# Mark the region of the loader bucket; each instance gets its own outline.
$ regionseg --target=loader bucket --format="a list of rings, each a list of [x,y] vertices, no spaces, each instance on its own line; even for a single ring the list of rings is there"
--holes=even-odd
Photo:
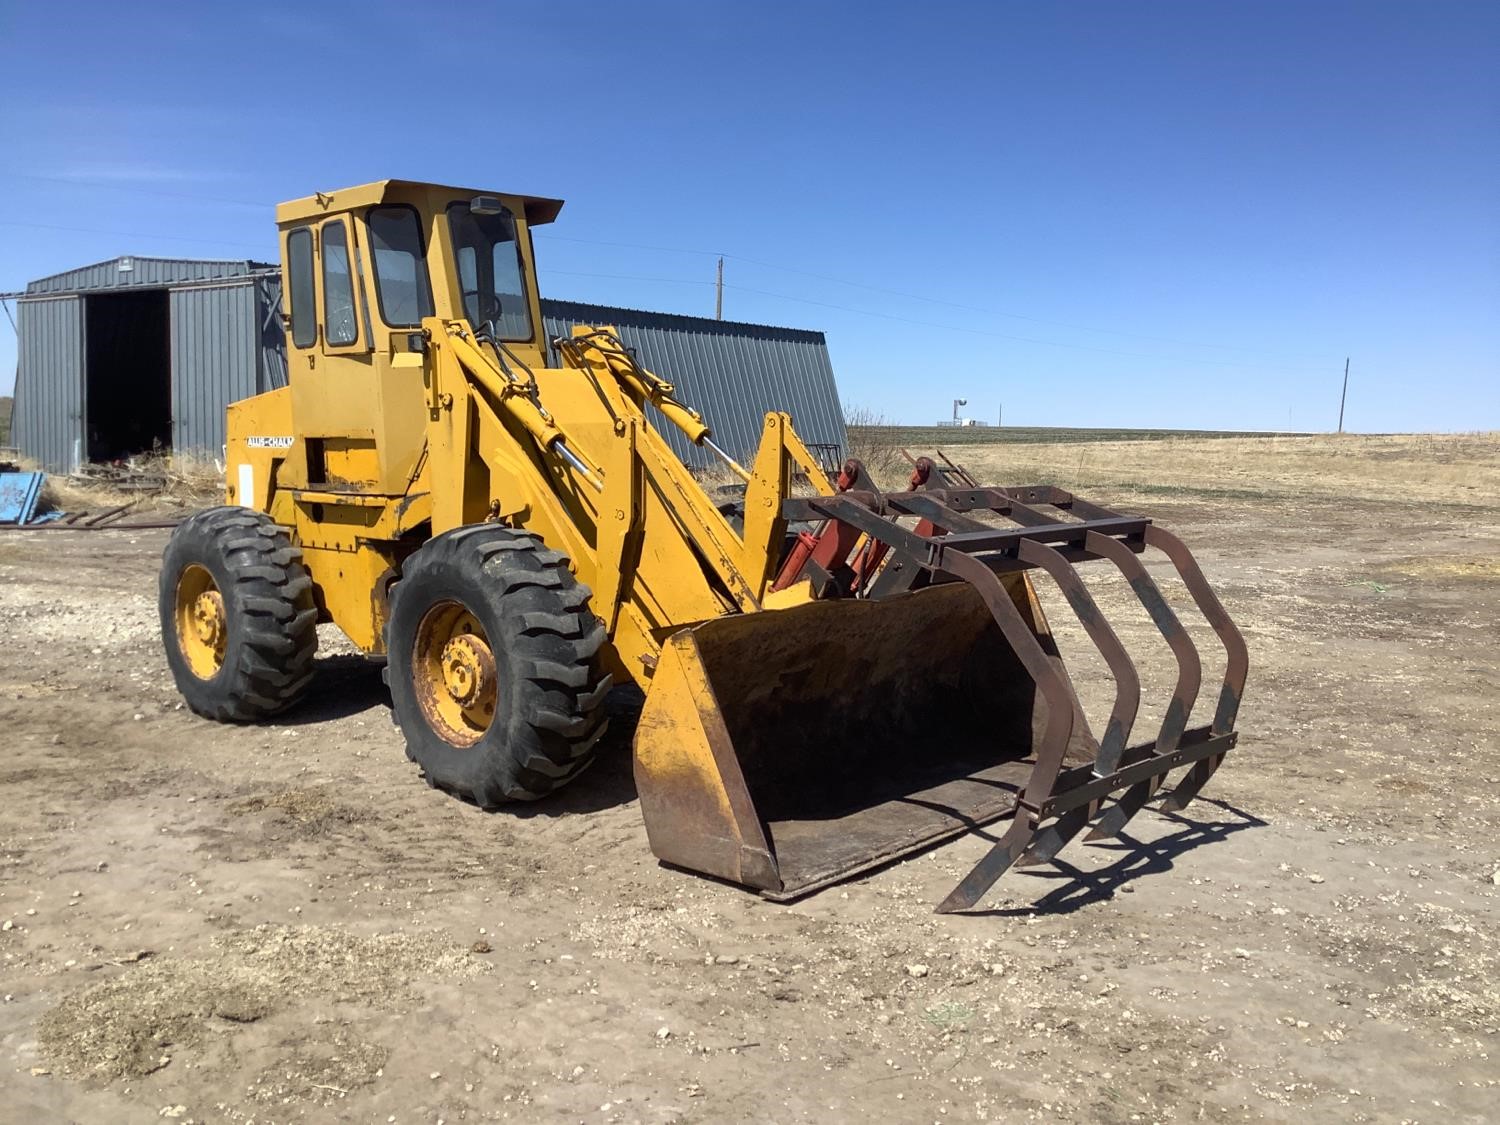
[[[1011,814],[1028,779],[1048,706],[973,586],[956,582],[879,600],[838,600],[722,618],[674,634],[665,646],[646,699],[635,741],[635,774],[651,848],[662,861],[755,887],[769,897],[788,900]],[[1006,578],[1005,591],[1065,682],[1065,675],[1027,578],[1017,573]],[[1079,722],[1066,756],[1067,765],[1090,762],[1098,749]]]
[[[634,742],[636,779],[652,849],[663,861],[747,885],[776,900],[793,898],[1009,815],[1011,823],[937,909],[943,913],[971,908],[1008,869],[1049,862],[1086,827],[1092,840],[1115,837],[1154,798],[1172,813],[1191,803],[1237,743],[1235,722],[1249,668],[1246,644],[1183,542],[1143,517],[1121,515],[1051,486],[954,488],[918,465],[911,492],[881,494],[869,487],[782,502],[785,518],[821,521],[819,532],[788,555],[777,584],[808,580],[830,598],[795,607],[725,617],[673,634],[662,650]],[[1155,737],[1131,741],[1144,688],[1134,663],[1074,567],[1085,562],[1113,566],[1146,611],[1178,665]],[[1114,703],[1095,740],[1026,573],[1033,568],[1052,578],[1115,681]],[[1194,642],[1139,557],[1149,550],[1164,558],[1224,649],[1224,673],[1209,722],[1191,725],[1204,671]],[[868,481],[857,464],[850,480]]]

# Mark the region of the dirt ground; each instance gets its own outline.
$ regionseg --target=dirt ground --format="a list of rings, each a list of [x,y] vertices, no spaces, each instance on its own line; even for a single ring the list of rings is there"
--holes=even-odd
[[[390,721],[379,674],[328,629],[314,697],[272,726],[217,727],[182,710],[158,645],[154,585],[165,532],[0,532],[0,990],[0,1115],[16,1121],[526,1121],[1492,1121],[1500,1114],[1500,437],[1282,440],[964,449],[964,459],[1006,483],[1085,478],[1095,498],[1149,514],[1186,537],[1247,636],[1253,660],[1237,748],[1201,799],[1178,817],[1146,812],[1110,847],[1069,846],[1058,865],[1009,874],[973,913],[938,917],[931,908],[988,847],[980,834],[788,906],[658,866],[648,851],[627,762],[631,702],[622,699],[605,759],[556,800],[488,815],[422,785]],[[1128,592],[1092,565],[1089,581],[1158,695],[1170,663]],[[1077,655],[1073,674],[1095,716],[1111,695],[1100,661]],[[1066,655],[1078,637],[1054,612]]]

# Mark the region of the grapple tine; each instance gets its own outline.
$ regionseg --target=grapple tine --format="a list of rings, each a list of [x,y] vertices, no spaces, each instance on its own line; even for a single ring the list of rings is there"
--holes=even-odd
[[[1006,833],[935,909],[935,913],[946,914],[968,909],[975,905],[1024,852],[1033,838],[1036,823],[1034,817],[1024,810],[1019,810]]]
[[[1021,796],[1010,830],[936,908],[938,913],[948,913],[973,906],[1022,854],[1030,843],[1037,826],[1036,808],[1050,795],[1064,759],[1075,716],[1074,701],[1065,681],[1051,663],[997,575],[982,561],[965,552],[939,551],[935,566],[969,583],[978,591],[1004,635],[1047,704],[1046,716],[1035,764]]]
[[[1157,755],[1176,751],[1201,686],[1201,661],[1191,639],[1136,555],[1117,539],[1090,531],[1086,538],[1087,549],[1114,562],[1124,575],[1178,660],[1178,676],[1155,747]],[[1134,815],[1149,801],[1164,780],[1164,775],[1157,775],[1132,787],[1102,816],[1086,840],[1095,841],[1116,836]]]
[[[1119,834],[1133,817],[1148,803],[1161,783],[1162,778],[1158,776],[1133,786],[1122,795],[1098,821],[1085,839],[1087,843],[1113,838]]]
[[[1096,810],[1097,804],[1088,804],[1061,816],[1052,824],[1036,833],[1026,852],[1013,864],[1017,867],[1029,867],[1052,861],[1070,841],[1086,826]]]
[[[1089,532],[1086,538],[1087,549],[1113,561],[1125,575],[1134,591],[1179,662],[1178,676],[1156,744],[1156,752],[1160,754],[1176,750],[1201,687],[1201,661],[1190,637],[1137,556],[1118,540],[1096,532]]]
[[[1223,762],[1224,754],[1218,754],[1195,763],[1179,783],[1164,798],[1159,809],[1164,812],[1181,812],[1197,795]]]
[[[1021,542],[1017,555],[1022,561],[1034,564],[1053,578],[1086,631],[1104,657],[1116,684],[1116,695],[1107,726],[1100,740],[1094,770],[1096,776],[1105,776],[1116,769],[1124,752],[1139,707],[1140,695],[1139,674],[1112,628],[1071,564],[1055,549],[1033,540]]]
[[[1195,603],[1226,649],[1227,661],[1225,676],[1211,729],[1214,734],[1226,734],[1233,728],[1248,673],[1248,650],[1244,639],[1204,576],[1196,560],[1183,542],[1174,534],[1151,524],[1145,531],[1145,542],[1163,551],[1177,570]]]
[[[1210,731],[1215,735],[1224,735],[1233,729],[1248,672],[1248,650],[1244,639],[1204,576],[1196,560],[1183,542],[1172,533],[1153,525],[1146,529],[1145,542],[1163,551],[1175,567],[1199,610],[1218,636],[1226,651],[1226,669]],[[1174,790],[1164,798],[1162,811],[1179,812],[1188,805],[1217,770],[1224,756],[1220,754],[1197,762]]]
[[[1021,798],[1026,804],[1036,808],[1050,794],[1064,758],[1074,722],[1075,703],[1067,683],[1052,664],[998,576],[980,560],[966,553],[943,551],[938,566],[967,582],[977,590],[1009,644],[1036,685],[1047,705],[1047,714],[1035,765]]]

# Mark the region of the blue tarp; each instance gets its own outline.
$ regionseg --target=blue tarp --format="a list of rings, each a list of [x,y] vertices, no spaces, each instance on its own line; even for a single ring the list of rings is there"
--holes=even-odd
[[[25,524],[31,522],[39,499],[45,474],[41,472],[0,473],[0,524]]]

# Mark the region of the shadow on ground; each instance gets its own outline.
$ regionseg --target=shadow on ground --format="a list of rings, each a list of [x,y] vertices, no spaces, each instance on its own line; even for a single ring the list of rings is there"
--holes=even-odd
[[[383,661],[359,655],[330,655],[315,661],[314,679],[303,702],[272,721],[279,726],[301,726],[342,719],[379,708],[389,714],[389,693],[382,679]]]
[[[1267,821],[1223,801],[1200,798],[1194,807],[1212,806],[1227,814],[1229,819],[1208,821],[1196,820],[1174,813],[1153,812],[1156,816],[1182,826],[1162,838],[1144,842],[1124,833],[1113,840],[1095,847],[1121,855],[1108,867],[1088,872],[1062,859],[1056,859],[1049,867],[1031,868],[1008,873],[1012,887],[1019,888],[1018,878],[1032,878],[1067,881],[1030,905],[963,912],[970,917],[1014,917],[1045,914],[1067,914],[1114,896],[1122,886],[1141,876],[1170,872],[1177,857],[1201,845],[1215,843],[1246,829],[1265,827]]]

